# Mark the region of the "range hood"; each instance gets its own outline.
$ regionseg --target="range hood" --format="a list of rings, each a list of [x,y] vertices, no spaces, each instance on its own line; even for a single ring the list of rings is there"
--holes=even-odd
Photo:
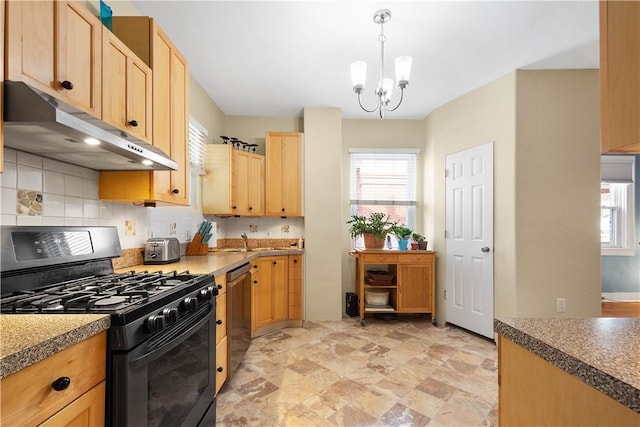
[[[18,150],[96,170],[110,171],[115,170],[178,170],[178,164],[162,151],[98,119],[44,93],[22,82],[4,81],[4,145]],[[83,141],[89,137],[99,140],[99,145],[89,145]]]

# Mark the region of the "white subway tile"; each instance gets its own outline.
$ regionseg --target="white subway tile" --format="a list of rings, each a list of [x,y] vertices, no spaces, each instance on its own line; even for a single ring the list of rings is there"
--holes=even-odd
[[[101,200],[99,202],[99,218],[104,219],[112,219],[113,217],[113,203],[109,201],[105,201]]]
[[[42,177],[43,173],[42,169],[34,167],[21,164],[18,164],[17,169],[17,188],[19,189],[37,191],[42,191]]]
[[[98,181],[89,179],[83,179],[83,192],[82,196],[87,199],[91,199],[98,200]]]
[[[17,164],[25,165],[37,168],[42,169],[43,163],[43,158],[39,156],[21,151],[17,151]]]
[[[66,175],[64,177],[64,194],[67,196],[82,197],[83,193],[83,185],[82,178],[76,176]]]
[[[82,218],[83,212],[83,199],[78,197],[73,197],[65,196],[65,218]]]
[[[17,191],[14,189],[2,188],[0,189],[1,195],[0,199],[1,203],[0,211],[2,214],[13,215],[17,215]]]
[[[98,171],[91,169],[87,168],[83,168],[82,173],[82,178],[90,180],[95,181],[97,182],[99,178],[99,174]]]
[[[0,186],[6,188],[13,188],[13,189],[17,188],[17,171],[15,163],[5,162],[4,165],[4,171],[0,175]]]
[[[43,171],[44,177],[44,193],[64,195],[65,185],[64,175],[62,173],[46,170]]]
[[[5,147],[4,150],[3,154],[3,158],[4,162],[16,163],[17,159],[17,152],[14,150],[7,147]]]
[[[83,218],[88,219],[95,219],[99,218],[99,204],[97,200],[87,199],[83,199]]]
[[[18,215],[17,218],[17,225],[42,225],[43,216]]]
[[[7,226],[12,225],[16,225],[17,219],[17,215],[6,215],[2,214],[1,216],[0,214],[0,224],[3,225]]]
[[[83,225],[82,221],[83,222],[82,218],[65,218],[65,226],[81,226]]]
[[[82,223],[83,226],[99,226],[99,219],[97,219],[83,218]]]
[[[61,195],[55,194],[45,194],[44,197],[43,214],[47,217],[65,217],[65,197]]]
[[[61,162],[56,160],[45,158],[43,160],[43,169],[61,173],[67,173],[70,165],[67,163]]]
[[[65,224],[65,218],[63,217],[48,217],[46,216],[42,218],[42,225],[49,226],[64,226]]]

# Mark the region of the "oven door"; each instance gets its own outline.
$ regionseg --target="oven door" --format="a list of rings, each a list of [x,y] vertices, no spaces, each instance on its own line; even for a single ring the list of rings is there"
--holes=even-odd
[[[112,352],[111,357],[111,382],[107,414],[108,425],[122,427],[194,426],[198,424],[213,401],[215,389],[215,308],[207,304],[169,328],[128,352]]]

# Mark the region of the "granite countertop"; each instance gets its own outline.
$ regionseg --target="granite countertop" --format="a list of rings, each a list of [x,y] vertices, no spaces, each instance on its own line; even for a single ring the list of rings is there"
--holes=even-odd
[[[108,329],[110,325],[109,315],[97,314],[1,314],[0,318],[0,379],[8,376],[28,366]]]
[[[516,319],[495,319],[494,328],[496,332],[579,379],[640,414],[640,319],[624,318],[572,318]]]
[[[205,274],[212,273],[216,276],[227,272],[261,256],[272,256],[296,254],[301,254],[305,251],[296,249],[274,249],[272,250],[256,250],[247,252],[229,251],[222,250],[209,252],[207,255],[195,256],[182,256],[180,260],[176,262],[167,264],[143,264],[119,269],[115,271],[119,273],[130,271],[155,271],[170,272],[175,270],[179,272],[188,271],[193,274]]]

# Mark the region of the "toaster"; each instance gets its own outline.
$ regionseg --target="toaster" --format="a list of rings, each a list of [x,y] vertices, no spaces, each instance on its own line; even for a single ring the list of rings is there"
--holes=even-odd
[[[177,238],[151,238],[146,241],[144,249],[144,264],[166,264],[179,261],[180,259],[180,244]]]

